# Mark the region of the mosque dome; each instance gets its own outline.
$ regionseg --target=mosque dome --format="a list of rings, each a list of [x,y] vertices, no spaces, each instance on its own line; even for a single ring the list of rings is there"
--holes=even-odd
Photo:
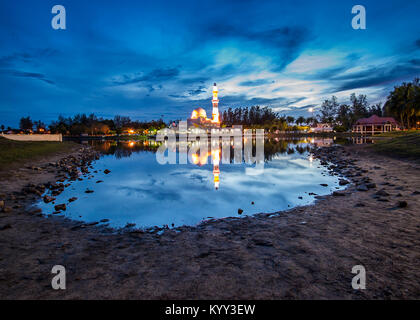
[[[206,112],[203,108],[199,107],[201,108],[198,108],[194,110],[193,111],[191,117],[191,119],[206,118],[207,118],[207,116]]]

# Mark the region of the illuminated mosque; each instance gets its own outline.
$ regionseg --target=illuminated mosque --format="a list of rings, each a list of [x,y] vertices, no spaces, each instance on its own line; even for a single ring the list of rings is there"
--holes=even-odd
[[[188,127],[193,127],[205,129],[220,128],[220,116],[218,106],[219,102],[218,95],[218,90],[217,85],[215,82],[213,86],[212,111],[212,119],[208,118],[205,110],[201,107],[194,110],[193,111],[190,118],[187,121]],[[219,179],[220,171],[219,167],[220,161],[220,151],[219,149],[213,150],[200,156],[199,154],[193,154],[192,160],[194,164],[201,165],[207,163],[208,156],[212,156],[213,165],[214,185],[216,190],[219,189]]]
[[[205,110],[201,107],[194,110],[191,115],[191,118],[187,119],[188,127],[194,127],[207,129],[208,128],[220,128],[220,118],[218,106],[219,102],[218,97],[218,89],[216,83],[214,83],[213,90],[213,94],[212,103],[213,107],[212,114],[212,119],[208,118]]]

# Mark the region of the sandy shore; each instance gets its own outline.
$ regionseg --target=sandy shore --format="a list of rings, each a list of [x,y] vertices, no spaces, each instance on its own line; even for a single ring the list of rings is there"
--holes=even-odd
[[[12,211],[0,213],[0,299],[292,299],[420,299],[420,166],[413,163],[375,155],[364,147],[352,146],[319,150],[319,158],[337,163],[331,169],[346,173],[352,182],[342,197],[338,194],[321,198],[316,204],[270,215],[264,214],[240,219],[232,218],[207,222],[195,228],[184,228],[180,233],[169,229],[161,235],[141,232],[114,232],[104,226],[90,226],[56,216],[44,217],[38,213],[30,213],[23,207],[32,200],[32,196],[25,200],[14,197],[11,192],[20,190],[25,184],[56,181],[61,171],[26,169],[10,173],[1,182],[1,192],[6,204],[12,206]],[[67,272],[67,290],[57,292],[51,288],[51,267],[58,264],[65,265]],[[352,268],[356,265],[364,265],[367,273],[366,291],[356,291],[351,288]]]

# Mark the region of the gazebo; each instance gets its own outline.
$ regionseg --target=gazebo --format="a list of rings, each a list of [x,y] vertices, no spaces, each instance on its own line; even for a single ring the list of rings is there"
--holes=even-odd
[[[353,132],[368,134],[382,133],[387,132],[398,130],[399,126],[397,122],[394,118],[390,117],[380,117],[374,114],[372,117],[359,119],[353,127]]]

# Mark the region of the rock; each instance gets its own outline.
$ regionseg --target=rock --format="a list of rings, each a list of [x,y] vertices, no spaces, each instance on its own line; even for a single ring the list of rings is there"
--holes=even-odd
[[[99,221],[102,223],[109,222],[109,219],[103,219]]]
[[[31,211],[30,210],[30,214],[36,215],[37,214],[42,213],[42,209],[38,208],[35,209]]]
[[[93,226],[99,224],[99,222],[90,222],[92,223],[87,223],[83,225],[85,226]]]
[[[255,204],[253,200],[251,203],[253,206]]]
[[[328,187],[328,184],[319,184],[324,187]]]
[[[253,239],[254,244],[258,246],[263,246],[272,247],[273,245],[271,241],[263,239],[259,239],[260,238],[256,239]]]
[[[354,206],[357,207],[365,207],[365,204],[361,203],[358,203]]]
[[[408,205],[409,204],[405,201],[398,201],[397,203],[397,207],[402,208],[406,208]]]
[[[4,200],[0,200],[0,209],[2,209],[5,205],[5,204]]]
[[[102,183],[103,181],[102,180],[98,180],[98,181],[95,182],[97,183]]]
[[[391,195],[384,190],[384,189],[379,190],[378,192],[374,193],[379,196],[387,196]]]
[[[302,200],[304,198],[301,196],[299,196],[298,199]]]
[[[12,208],[5,206],[2,208],[2,212],[7,213],[11,212],[12,210]]]
[[[357,191],[361,191],[364,192],[368,191],[368,187],[364,184],[357,186]]]
[[[420,192],[419,191],[415,191],[411,194],[414,195],[420,195]]]
[[[79,198],[75,197],[71,197],[73,198],[68,199],[69,204],[70,203],[75,201]]]
[[[95,191],[88,189],[86,189],[85,193],[89,193],[87,194],[92,193]]]
[[[340,180],[339,181],[339,185],[342,186],[350,184],[349,183],[349,181],[342,179]]]
[[[346,196],[345,195],[344,193],[334,191],[333,194],[333,196],[342,197]]]
[[[104,172],[105,174],[109,174],[111,171],[107,169],[105,169]]]
[[[238,213],[240,216],[243,212],[243,210],[242,209],[238,209]]]
[[[366,186],[370,189],[376,188],[376,184],[374,183],[367,183]]]
[[[43,199],[43,200],[45,203],[49,203],[55,200],[56,199],[50,196],[46,195],[45,195]]]
[[[9,224],[7,224],[5,225],[0,227],[0,231],[1,231],[12,228],[13,227]]]
[[[66,204],[57,204],[59,205],[55,205],[54,208],[56,211],[65,211],[66,209]]]

